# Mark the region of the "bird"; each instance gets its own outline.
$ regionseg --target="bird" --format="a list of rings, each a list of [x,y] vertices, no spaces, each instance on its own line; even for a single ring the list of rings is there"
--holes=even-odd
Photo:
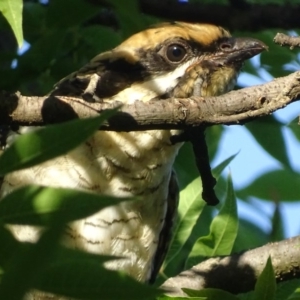
[[[67,225],[62,242],[65,246],[93,253],[115,255],[123,258],[106,262],[105,266],[112,270],[121,270],[141,282],[154,282],[167,251],[172,235],[172,227],[176,218],[177,205],[179,200],[179,190],[176,175],[173,169],[173,164],[182,143],[173,144],[170,140],[172,136],[180,134],[180,130],[157,130],[122,132],[98,131],[84,143],[68,153],[36,166],[10,173],[4,179],[1,191],[1,197],[21,186],[32,183],[55,187],[66,187],[119,197],[139,197],[137,201],[124,202],[104,209],[82,220],[75,221]],[[88,102],[98,102],[107,103],[117,100],[125,104],[133,104],[137,101],[160,101],[172,97],[180,98],[217,96],[228,92],[234,88],[238,76],[245,61],[268,48],[261,40],[243,37],[232,37],[229,32],[222,27],[210,24],[175,22],[168,22],[156,25],[133,35],[112,50],[99,54],[84,66],[58,82],[50,94],[54,96],[66,96],[79,97]],[[35,241],[39,233],[39,229],[20,226],[12,232],[20,241]]]

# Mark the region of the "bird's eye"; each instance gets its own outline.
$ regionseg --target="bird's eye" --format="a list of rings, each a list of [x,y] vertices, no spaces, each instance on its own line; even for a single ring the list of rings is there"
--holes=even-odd
[[[182,61],[185,57],[187,52],[185,48],[185,47],[181,46],[183,45],[177,44],[172,44],[168,46],[166,52],[166,57],[170,62],[174,62],[176,63]]]

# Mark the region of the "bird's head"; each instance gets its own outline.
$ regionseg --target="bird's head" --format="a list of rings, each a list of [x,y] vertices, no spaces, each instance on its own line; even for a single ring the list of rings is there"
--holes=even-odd
[[[215,25],[203,24],[192,24],[180,22],[171,23],[164,23],[138,33],[132,36],[112,50],[98,55],[88,64],[59,83],[57,88],[70,83],[80,90],[80,96],[84,93],[92,75],[96,74],[100,76],[95,86],[94,99],[103,100],[117,99],[129,104],[137,100],[147,101],[156,98],[170,97],[213,96],[227,92],[233,88],[244,61],[268,48],[262,41],[250,38],[234,38],[224,29]]]

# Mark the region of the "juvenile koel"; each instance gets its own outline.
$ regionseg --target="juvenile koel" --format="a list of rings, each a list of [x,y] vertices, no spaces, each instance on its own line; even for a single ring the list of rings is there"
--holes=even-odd
[[[83,144],[65,155],[31,168],[15,172],[5,177],[1,190],[2,196],[21,186],[32,183],[56,187],[65,187],[121,197],[139,196],[140,200],[109,207],[85,219],[68,224],[62,243],[70,247],[84,250],[90,252],[121,256],[125,258],[107,263],[107,268],[124,270],[139,281],[153,281],[164,259],[171,236],[172,226],[176,214],[178,198],[178,186],[172,166],[181,144],[173,145],[170,141],[171,136],[180,133],[176,130],[151,130],[134,132],[113,132],[99,131]],[[215,96],[228,92],[233,88],[244,61],[263,51],[267,47],[261,41],[250,38],[234,38],[224,29],[215,25],[175,22],[164,23],[134,35],[112,50],[98,55],[78,71],[71,74],[57,83],[51,94],[81,97],[90,102],[98,101],[105,102],[117,100],[130,104],[137,100],[148,101],[155,99],[159,102],[168,97]],[[39,229],[22,226],[12,228],[15,235],[21,241],[35,241],[39,234]]]

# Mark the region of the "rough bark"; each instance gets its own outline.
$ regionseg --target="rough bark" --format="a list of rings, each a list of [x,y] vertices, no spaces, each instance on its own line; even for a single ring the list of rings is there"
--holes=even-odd
[[[76,118],[84,118],[96,116],[104,110],[120,107],[118,112],[100,129],[119,131],[125,131],[155,129],[186,128],[192,126],[219,124],[240,124],[257,117],[268,115],[298,99],[300,94],[300,72],[296,72],[284,77],[275,79],[268,83],[231,92],[218,97],[182,99],[173,98],[159,101],[152,101],[145,103],[138,101],[131,105],[125,105],[121,106],[121,102],[117,101],[110,103],[88,103],[80,98],[63,97],[31,97],[23,96],[17,93],[11,95],[0,93],[0,124],[37,125],[42,125],[61,122]]]
[[[289,46],[291,50],[292,49],[295,47],[300,47],[300,39],[299,37],[291,36],[286,35],[282,33],[277,33],[275,37],[274,38],[274,42],[282,46]]]
[[[244,293],[253,289],[257,278],[263,269],[269,256],[271,257],[274,270],[277,282],[281,282],[295,278],[300,278],[300,253],[299,248],[300,240],[299,236],[278,242],[268,244],[258,248],[229,256],[223,257],[210,258],[188,270],[181,273],[175,277],[168,279],[161,287],[169,292],[167,293],[172,296],[183,296],[185,295],[181,288],[188,288],[198,290],[205,288],[216,288],[228,291],[235,294]]]
[[[243,1],[231,0],[229,5],[214,3],[209,3],[203,4],[201,1],[197,2],[180,2],[176,0],[169,0],[165,1],[155,0],[150,1],[146,0],[139,0],[141,12],[165,19],[192,22],[210,23],[223,26],[231,30],[248,31],[257,31],[265,29],[280,28],[289,30],[300,28],[300,21],[299,17],[300,11],[300,4],[294,5],[287,2],[282,4],[268,3],[264,4],[252,3],[249,1]]]

